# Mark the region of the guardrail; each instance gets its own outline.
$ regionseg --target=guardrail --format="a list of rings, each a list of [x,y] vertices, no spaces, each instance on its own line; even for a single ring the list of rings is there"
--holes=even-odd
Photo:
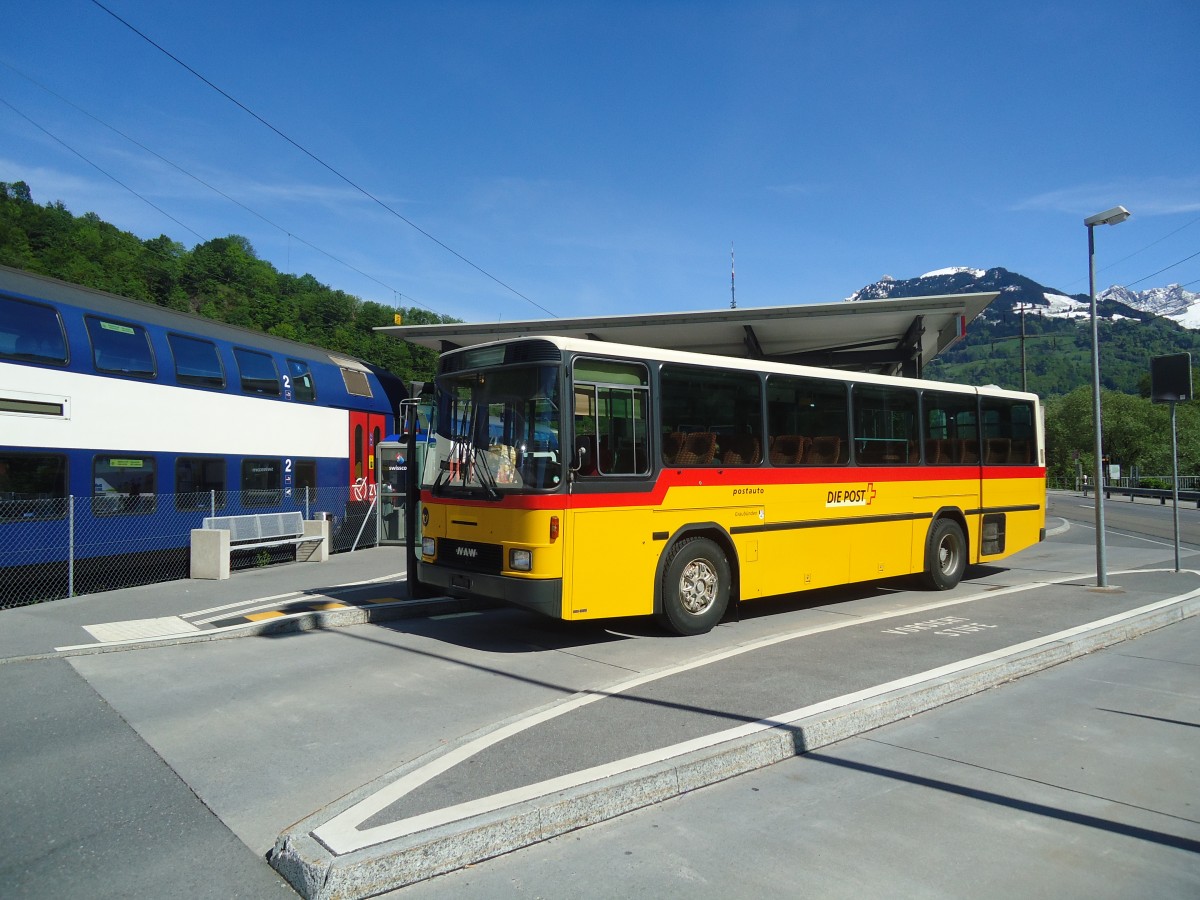
[[[1161,505],[1165,505],[1174,495],[1171,489],[1112,486],[1106,485],[1104,490],[1106,499],[1112,499],[1113,495],[1127,496],[1131,502],[1140,497],[1145,498],[1158,498]],[[1180,490],[1177,498],[1181,502],[1195,502],[1200,509],[1200,491],[1188,490]],[[1085,487],[1084,492],[1085,497],[1088,492]]]

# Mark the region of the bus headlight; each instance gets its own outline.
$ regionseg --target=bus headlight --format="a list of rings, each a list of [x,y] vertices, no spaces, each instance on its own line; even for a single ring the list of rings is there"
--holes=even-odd
[[[510,549],[509,556],[509,565],[510,569],[518,571],[531,571],[532,567],[532,551],[527,549]]]
[[[436,539],[431,537],[422,537],[422,554],[424,557],[433,558],[436,556]]]

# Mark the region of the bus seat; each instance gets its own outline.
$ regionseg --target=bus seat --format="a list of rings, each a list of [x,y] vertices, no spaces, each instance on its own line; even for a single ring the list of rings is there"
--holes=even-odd
[[[674,465],[678,454],[682,448],[684,443],[685,435],[681,432],[676,431],[665,434],[663,438],[663,447],[662,452],[664,465]]]
[[[926,463],[936,465],[950,464],[954,462],[954,443],[947,439],[930,439],[926,441],[925,449]]]
[[[856,452],[856,461],[860,464],[878,464],[886,461],[886,453],[884,444],[872,442],[868,443],[860,441],[860,446]]]
[[[779,435],[771,439],[769,454],[770,461],[774,465],[791,465],[798,464],[803,458],[809,442],[807,437],[800,435]]]
[[[676,458],[675,465],[706,465],[711,463],[716,449],[716,434],[709,432],[694,432],[686,435],[684,443]]]
[[[756,465],[760,460],[760,443],[756,436],[749,434],[727,436],[724,440],[725,447],[722,453],[721,461],[723,465]]]
[[[597,460],[601,472],[610,472],[613,468],[614,456],[609,437],[605,435],[600,438]]]
[[[1011,441],[1007,438],[986,438],[986,464],[1005,464],[1009,462],[1009,456],[1011,448]]]
[[[958,444],[959,450],[959,461],[964,464],[977,465],[979,462],[979,445],[977,439],[960,439]]]
[[[841,451],[841,437],[834,435],[813,437],[804,458],[805,464],[814,465],[831,465],[840,463]]]

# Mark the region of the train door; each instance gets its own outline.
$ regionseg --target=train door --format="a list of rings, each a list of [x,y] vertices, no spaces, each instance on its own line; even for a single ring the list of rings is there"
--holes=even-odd
[[[349,423],[349,482],[354,500],[374,500],[376,489],[376,449],[386,433],[387,418],[385,414],[351,411]]]

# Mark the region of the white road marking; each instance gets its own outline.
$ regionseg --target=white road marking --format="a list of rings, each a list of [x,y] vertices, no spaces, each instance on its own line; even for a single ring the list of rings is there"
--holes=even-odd
[[[137,639],[150,639],[171,635],[195,632],[199,630],[196,626],[176,616],[169,616],[98,624],[82,627],[101,643]]]
[[[155,640],[167,637],[186,636],[201,630],[198,626],[239,614],[251,613],[277,605],[284,601],[294,602],[305,598],[315,603],[337,601],[325,594],[314,594],[303,591],[293,591],[280,594],[235,602],[175,616],[113,622],[81,626],[99,643],[95,644],[71,645],[53,648],[58,652],[89,648],[101,645],[121,645],[134,644],[141,640]],[[348,592],[365,590],[378,583],[405,577],[407,572],[403,571],[372,579],[335,586],[327,590]],[[227,628],[242,628],[240,623]],[[228,629],[210,629],[210,631],[224,631]],[[193,624],[186,619],[196,620]],[[208,618],[197,619],[200,615]]]

